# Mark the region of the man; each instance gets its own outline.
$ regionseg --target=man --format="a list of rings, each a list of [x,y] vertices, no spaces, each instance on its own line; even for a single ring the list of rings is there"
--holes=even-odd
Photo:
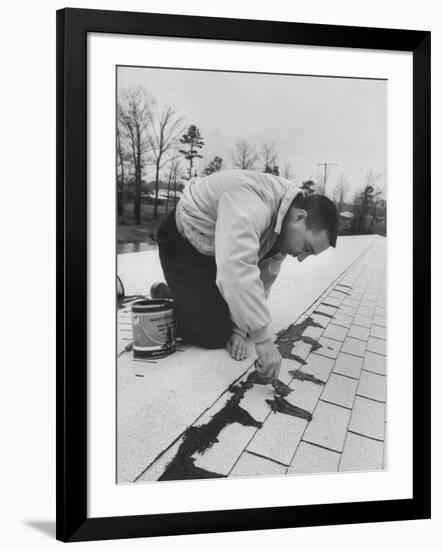
[[[259,374],[269,382],[279,376],[281,356],[271,337],[270,329],[271,317],[266,301],[272,284],[278,275],[282,262],[288,254],[302,261],[311,254],[317,255],[336,243],[338,220],[335,205],[327,198],[320,195],[304,196],[301,190],[288,180],[270,174],[238,170],[224,170],[205,177],[190,179],[176,208],[163,219],[157,235],[161,263],[168,287],[160,282],[152,286],[151,297],[173,297],[176,305],[177,334],[204,348],[226,347],[233,358],[240,360],[247,356],[245,340],[248,335],[254,343],[259,360],[257,367]]]

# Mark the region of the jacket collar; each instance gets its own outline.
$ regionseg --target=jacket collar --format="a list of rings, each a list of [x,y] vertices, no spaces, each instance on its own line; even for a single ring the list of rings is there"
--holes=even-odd
[[[295,185],[290,185],[284,195],[281,202],[278,210],[274,232],[280,233],[283,220],[291,204],[295,197],[299,194],[303,194],[301,188]]]

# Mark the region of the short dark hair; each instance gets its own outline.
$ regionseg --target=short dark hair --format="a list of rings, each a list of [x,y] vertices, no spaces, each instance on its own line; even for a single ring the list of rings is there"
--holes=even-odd
[[[308,215],[306,221],[306,227],[316,232],[325,230],[328,236],[329,242],[332,247],[336,246],[338,227],[338,213],[335,205],[328,197],[317,194],[312,194],[308,195],[298,194],[292,202],[292,206],[305,210]]]

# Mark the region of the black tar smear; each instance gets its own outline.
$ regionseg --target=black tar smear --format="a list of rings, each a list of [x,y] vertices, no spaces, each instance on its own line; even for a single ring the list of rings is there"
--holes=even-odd
[[[266,401],[274,412],[279,412],[294,416],[300,418],[304,419],[310,422],[312,419],[312,414],[305,410],[291,404],[281,396],[275,396],[274,400],[266,400]]]
[[[257,421],[245,410],[240,407],[239,404],[245,393],[249,389],[253,386],[255,374],[253,371],[245,382],[231,388],[233,395],[221,410],[217,412],[207,424],[199,426],[192,426],[186,430],[183,437],[183,441],[178,450],[177,454],[168,465],[165,471],[158,481],[173,480],[214,478],[225,476],[204,470],[195,466],[192,456],[197,452],[201,454],[218,441],[218,435],[224,427],[232,423],[237,422],[245,426],[262,427],[262,423]]]
[[[318,349],[322,346],[317,341],[309,337],[306,337],[302,335],[306,328],[310,326],[324,328],[323,326],[316,322],[311,317],[305,318],[305,320],[298,324],[291,324],[288,328],[281,331],[277,334],[277,338],[275,343],[282,357],[295,360],[304,365],[307,363],[297,355],[292,353],[292,349],[295,342],[300,340],[311,345],[312,347],[312,352]]]
[[[233,386],[229,389],[233,394],[221,410],[216,413],[207,424],[196,426],[191,426],[185,431],[182,442],[175,456],[167,466],[159,481],[217,478],[225,476],[195,466],[193,455],[197,453],[201,454],[218,442],[218,437],[223,428],[228,425],[236,422],[244,426],[262,428],[262,423],[257,421],[244,409],[240,407],[240,403],[246,392],[256,383],[262,383],[256,371],[252,371],[244,382]],[[324,328],[318,323],[314,322],[310,317],[300,323],[292,325],[288,328],[278,333],[276,343],[282,357],[296,360],[303,364],[307,363],[291,352],[294,342],[301,340],[312,345],[313,350],[321,347],[318,342],[308,337],[303,337],[302,334],[309,325]],[[275,396],[274,401],[266,400],[274,412],[280,412],[309,420],[313,417],[310,412],[292,405],[285,400],[283,396],[288,394],[290,389],[284,383],[274,385],[274,389],[283,395]],[[305,374],[305,378],[295,377],[317,383],[313,376]]]

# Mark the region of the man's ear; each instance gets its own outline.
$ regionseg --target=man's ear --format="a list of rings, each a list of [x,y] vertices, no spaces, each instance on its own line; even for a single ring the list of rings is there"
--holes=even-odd
[[[298,208],[296,208],[295,211],[295,220],[297,221],[301,221],[306,219],[307,217],[307,213],[305,210]]]

